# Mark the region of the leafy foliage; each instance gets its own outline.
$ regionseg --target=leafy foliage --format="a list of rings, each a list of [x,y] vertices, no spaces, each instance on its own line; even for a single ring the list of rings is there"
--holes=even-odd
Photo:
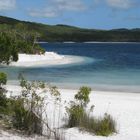
[[[79,127],[80,125],[81,130],[85,130],[89,132],[94,133],[96,135],[104,136],[108,136],[112,134],[112,133],[116,133],[117,132],[116,129],[116,123],[114,119],[109,114],[105,113],[103,117],[98,118],[88,115],[90,114],[85,113],[82,118],[82,122],[81,120]]]
[[[78,102],[79,100],[79,102],[81,106],[82,107],[86,106],[89,102],[90,101],[89,97],[90,91],[91,93],[91,88],[87,87],[81,87],[77,94],[76,93],[75,98]]]
[[[114,132],[116,132],[116,124],[112,117],[108,114],[105,114],[103,118],[99,119],[98,119],[95,121],[94,122],[93,127],[94,125],[97,126],[93,129],[95,129],[95,134],[98,135],[107,136],[113,133]]]
[[[23,130],[27,132],[30,134],[36,133],[37,134],[42,134],[43,130],[43,125],[45,125],[50,132],[54,134],[55,138],[56,136],[56,132],[51,129],[48,123],[48,122],[43,119],[43,115],[45,115],[47,114],[43,114],[46,112],[46,108],[49,102],[48,97],[48,96],[52,96],[54,98],[54,102],[56,102],[60,100],[60,94],[57,89],[56,87],[52,87],[49,85],[47,85],[43,82],[37,81],[29,82],[22,77],[22,76],[23,75],[19,76],[20,80],[20,85],[22,88],[21,95],[18,96],[13,98],[13,103],[12,103],[14,115],[13,124],[17,129]],[[47,91],[49,94],[46,95]],[[48,117],[46,115],[46,118],[45,119]]]
[[[123,29],[105,30],[88,29],[84,29],[66,25],[54,25],[54,26],[36,23],[21,21],[14,19],[6,17],[0,16],[0,24],[5,24],[14,26],[20,23],[24,24],[24,25],[28,26],[29,31],[33,30],[39,33],[40,34],[39,41],[57,42],[70,41],[80,42],[93,41],[103,41],[108,42],[106,41],[118,42],[116,41],[123,42],[140,42],[140,29],[131,29],[133,30]]]
[[[4,85],[6,85],[7,81],[7,75],[5,73],[1,72],[0,71],[0,88],[3,88],[1,86]]]
[[[12,106],[13,106],[14,117],[13,122],[14,127],[18,128],[17,129],[26,131],[29,134],[35,133],[39,134],[42,134],[42,123],[39,117],[31,110],[27,110],[25,107],[24,99],[23,99],[20,97],[19,97],[13,100],[13,102]]]
[[[4,63],[8,64],[12,61],[17,61],[18,59],[18,53],[22,53],[35,54],[40,54],[45,52],[46,51],[42,48],[37,44],[36,45],[37,39],[39,35],[37,32],[33,31],[28,31],[28,26],[24,25],[26,24],[19,23],[14,26],[8,25],[0,25],[0,63]]]
[[[3,111],[5,111],[5,109],[7,106],[7,102],[8,102],[5,94],[6,92],[6,91],[3,87],[3,85],[6,85],[7,81],[7,75],[4,73],[0,72],[0,113]]]
[[[7,101],[5,93],[5,90],[0,89],[0,114],[2,109],[3,110],[7,105]]]
[[[72,104],[70,108],[67,108],[67,110],[69,118],[68,123],[68,127],[72,128],[71,127],[79,126],[81,121],[82,121],[82,118],[84,114],[84,110],[81,106],[74,104]]]
[[[91,91],[91,88],[87,87],[81,87],[78,92],[75,96],[75,100],[76,100],[75,102],[71,101],[73,102],[70,102],[70,107],[68,108],[67,106],[66,110],[67,108],[67,112],[69,117],[68,126],[70,127],[79,126],[81,121],[82,121],[82,117],[84,116],[85,112],[85,108],[87,105],[89,101],[89,95]]]
[[[78,92],[75,96],[75,100],[77,101],[71,101],[70,103],[70,107],[66,107],[68,115],[68,127],[79,127],[81,130],[85,130],[93,133],[97,135],[107,136],[115,132],[116,132],[116,124],[112,117],[110,115],[106,114],[101,118],[96,118],[91,115],[89,115],[93,112],[94,106],[93,104],[88,111],[87,108],[86,108],[90,100],[89,96],[91,91],[91,88],[87,87],[81,87]]]
[[[46,88],[42,82],[31,82],[33,83],[27,82],[23,77],[20,82],[20,86],[22,87],[22,93],[21,95],[14,98],[13,107],[14,114],[14,118],[13,122],[14,126],[18,129],[24,130],[28,132],[28,134],[36,133],[38,134],[42,134],[42,126],[43,128],[41,117],[42,119],[42,109],[44,102],[44,97],[41,97],[38,92],[44,93]]]
[[[60,104],[60,94],[58,90],[57,91],[57,87],[48,85],[43,82],[38,81],[28,82],[28,81],[24,79],[22,75],[19,75],[20,83],[21,89],[22,87],[21,95],[16,96],[8,98],[5,96],[4,91],[0,90],[0,115],[4,121],[6,115],[6,122],[8,122],[8,127],[13,127],[19,130],[22,130],[22,132],[25,132],[30,135],[31,134],[35,133],[36,134],[42,134],[43,130],[45,130],[45,136],[46,134],[48,138],[53,138],[58,140],[60,139],[64,139],[64,134],[59,130],[55,128],[52,128],[50,123],[55,123],[53,122],[48,121],[47,115],[48,116],[50,117],[50,114],[46,114],[47,112],[47,106],[50,102],[50,99],[55,105],[58,101]],[[45,127],[45,129],[42,128]]]
[[[4,63],[9,64],[11,60],[12,61],[17,61],[18,59],[17,49],[12,38],[7,34],[2,32],[0,35],[0,63]]]

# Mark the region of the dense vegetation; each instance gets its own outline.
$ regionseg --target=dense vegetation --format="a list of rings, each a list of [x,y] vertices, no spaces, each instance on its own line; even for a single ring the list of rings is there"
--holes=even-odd
[[[7,106],[7,101],[6,94],[5,96],[6,91],[3,87],[3,85],[6,85],[7,81],[7,75],[5,73],[1,72],[0,73],[0,114],[3,113],[5,113],[6,109],[5,109]]]
[[[61,111],[61,107],[63,103],[61,97],[60,93],[55,86],[51,86],[39,81],[28,82],[20,75],[20,81],[21,91],[19,91],[19,95],[7,98],[6,93],[7,91],[5,90],[3,85],[5,85],[8,77],[4,73],[0,73],[0,128],[3,123],[5,127],[11,128],[15,128],[25,133],[30,135],[35,133],[41,135],[44,133],[48,138],[53,138],[57,140],[62,140],[64,135],[60,130],[62,126],[59,124]],[[67,115],[66,122],[66,126],[71,127],[76,127],[81,129],[85,131],[88,131],[94,134],[98,135],[107,136],[116,132],[116,124],[110,115],[106,114],[101,118],[96,118],[91,114],[95,106],[91,106],[89,110],[87,104],[90,102],[89,94],[90,96],[91,89],[87,87],[81,87],[78,92],[75,96],[75,101],[70,101],[66,106]],[[54,105],[54,110],[52,110],[54,118],[50,119],[52,115],[48,109],[49,104]],[[60,125],[56,126],[54,125],[55,123]],[[58,122],[55,122],[57,117]],[[58,109],[59,112],[55,111]]]
[[[1,72],[0,73],[0,88],[3,88],[1,87],[7,83],[7,75],[5,73]]]
[[[125,41],[132,42],[140,42],[140,29],[130,29],[132,30],[124,29],[105,30],[86,29],[79,28],[71,26],[65,25],[54,25],[54,26],[36,23],[30,22],[21,21],[14,19],[0,16],[0,26],[3,24],[5,24],[13,26],[18,25],[16,24],[21,23],[27,26],[28,26],[29,31],[33,30],[39,33],[40,33],[39,41],[57,42],[70,41],[78,42],[95,41],[103,41],[108,42],[106,41],[119,42],[127,42]]]
[[[28,26],[25,26],[27,25],[20,23],[15,24],[17,25],[11,26],[13,25],[1,24],[0,27],[0,63],[4,63],[8,64],[12,61],[17,61],[18,59],[18,53],[27,53],[29,54],[44,53],[44,49],[42,49],[39,45],[34,42],[36,42],[39,35],[39,33],[35,31],[31,30],[32,31],[28,31]]]
[[[20,95],[7,97],[6,95],[7,91],[5,89],[3,85],[5,85],[7,80],[7,76],[3,73],[0,72],[0,86],[1,84],[0,91],[0,129],[3,125],[4,128],[16,128],[16,130],[19,130],[29,135],[33,134],[37,134],[42,135],[43,131],[43,127],[45,127],[46,134],[48,138],[51,136],[58,140],[56,137],[57,137],[57,131],[55,131],[51,128],[49,123],[48,122],[47,117],[43,117],[44,113],[46,113],[48,104],[50,99],[48,96],[52,97],[55,103],[56,103],[59,98],[59,93],[56,87],[49,86],[42,82],[38,81],[29,82],[25,80],[22,76],[20,76],[20,80],[21,92],[19,90],[19,94]],[[44,96],[40,96],[43,95],[44,93]]]

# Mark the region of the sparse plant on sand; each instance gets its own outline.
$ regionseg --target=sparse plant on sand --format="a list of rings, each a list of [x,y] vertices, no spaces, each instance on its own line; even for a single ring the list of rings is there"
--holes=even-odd
[[[29,82],[22,77],[21,78],[20,85],[22,88],[21,95],[18,96],[14,98],[14,105],[13,103],[14,111],[14,119],[13,123],[15,127],[19,129],[24,130],[30,134],[36,133],[38,134],[42,134],[43,132],[43,127],[46,127],[49,132],[48,135],[51,135],[49,136],[50,138],[53,134],[54,137],[58,137],[58,135],[56,131],[52,128],[50,126],[47,119],[46,121],[46,119],[48,115],[46,112],[47,112],[47,109],[46,109],[49,102],[49,97],[53,97],[54,101],[56,101],[60,100],[60,94],[56,87],[53,87],[42,82],[37,81]],[[43,118],[45,115],[45,119]]]
[[[93,104],[88,111],[87,106],[90,101],[90,100],[89,96],[91,92],[91,88],[87,87],[81,87],[78,92],[75,96],[75,101],[70,101],[70,106],[66,108],[68,116],[68,120],[67,125],[69,127],[77,127],[81,129],[79,130],[85,130],[89,132],[93,133],[97,135],[107,136],[115,132],[116,132],[116,123],[111,116],[112,115],[106,114],[100,118],[96,118],[91,115],[89,115],[93,112],[94,106]]]

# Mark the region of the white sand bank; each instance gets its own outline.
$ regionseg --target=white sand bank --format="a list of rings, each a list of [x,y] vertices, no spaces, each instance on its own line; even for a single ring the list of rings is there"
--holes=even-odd
[[[94,110],[93,115],[97,116],[101,116],[106,112],[112,115],[115,120],[116,120],[117,124],[118,134],[112,135],[114,136],[107,137],[93,136],[87,133],[79,133],[77,129],[73,128],[74,129],[69,129],[67,132],[74,134],[74,138],[73,136],[72,140],[77,140],[75,139],[82,140],[93,140],[91,139],[98,140],[139,140],[140,138],[140,94],[130,93],[113,92],[93,91],[90,97],[91,97],[91,101],[90,104],[94,104],[95,105],[95,109]],[[72,96],[70,94],[76,92],[74,91],[62,90],[63,95],[66,95],[67,93],[67,99]],[[70,95],[69,97],[68,94]]]
[[[42,66],[42,67],[46,66],[59,65],[70,64],[81,63],[85,61],[84,57],[76,56],[64,55],[60,55],[54,52],[45,52],[45,54],[39,55],[35,55],[23,54],[19,54],[19,60],[17,62],[13,62],[10,64],[11,66],[24,67],[35,67]]]
[[[93,115],[97,116],[101,116],[106,112],[112,115],[113,116],[117,123],[118,134],[114,134],[113,136],[105,137],[95,136],[88,133],[85,133],[79,132],[77,128],[74,128],[65,130],[66,134],[68,139],[73,140],[139,140],[140,138],[140,94],[133,93],[113,92],[93,91],[92,92],[90,96],[90,104],[94,104],[95,105],[95,109],[94,110]],[[75,90],[61,89],[60,91],[62,96],[62,100],[64,101],[66,100],[67,101],[72,100],[74,95],[77,91]],[[17,95],[19,92],[20,88],[17,86],[7,86],[7,90],[14,91],[12,94],[12,92],[8,94],[14,95]],[[64,107],[62,110],[63,113],[64,109]],[[63,107],[65,106],[64,104]],[[0,138],[1,140],[1,136]]]

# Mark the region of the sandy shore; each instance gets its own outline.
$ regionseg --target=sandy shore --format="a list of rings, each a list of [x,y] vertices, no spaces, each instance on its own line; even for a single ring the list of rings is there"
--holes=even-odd
[[[118,133],[108,137],[105,137],[95,136],[91,134],[84,132],[86,133],[79,132],[77,128],[68,129],[64,130],[66,133],[66,138],[72,140],[126,140],[139,140],[140,138],[140,94],[138,93],[116,92],[108,91],[110,92],[104,91],[92,91],[91,95],[90,96],[90,105],[95,105],[93,115],[99,117],[103,115],[104,113],[108,113],[111,114],[116,121],[117,123],[117,127]],[[29,67],[56,65],[68,64],[84,62],[85,59],[83,57],[73,56],[67,56],[59,55],[53,52],[46,52],[45,55],[35,55],[19,54],[19,58],[18,62],[14,62],[10,65],[14,66],[25,67]],[[78,90],[68,89],[60,89],[62,101],[64,102],[68,102],[73,99],[75,93],[76,95],[77,91]],[[10,134],[1,130],[0,131],[0,140],[19,140],[29,139],[22,136],[18,136],[14,134]],[[20,91],[21,90],[19,86],[13,85],[7,85],[6,87],[8,91],[7,96],[13,95],[11,96],[19,95]],[[48,113],[52,116],[48,119],[53,119],[55,118],[51,117],[55,115],[52,113],[52,110],[56,110],[55,114],[57,114],[57,110],[56,107],[51,104],[50,104]],[[63,118],[65,113],[65,104],[61,104],[61,118]],[[65,124],[64,123],[61,119],[60,125],[61,125]],[[32,139],[39,139],[37,138],[29,138]],[[56,115],[56,119],[57,118],[59,117]]]
[[[75,64],[80,63],[84,63],[84,62],[86,58],[86,57],[75,56],[65,55],[60,55],[54,52],[45,52],[45,54],[39,55],[33,55],[23,54],[19,54],[19,60],[16,62],[12,62],[11,61],[10,66],[23,67],[39,67],[37,66],[44,67],[49,66],[62,65]]]
[[[93,91],[92,91],[91,95],[90,96],[90,106],[91,104],[95,105],[95,109],[94,110],[93,115],[97,116],[101,116],[105,113],[107,113],[111,114],[116,121],[117,123],[117,127],[118,133],[113,135],[113,136],[106,137],[94,136],[90,134],[85,132],[86,133],[79,132],[77,128],[74,128],[65,130],[68,139],[70,136],[70,140],[93,140],[91,139],[98,140],[139,140],[140,138],[140,94],[136,93],[116,92]],[[60,89],[61,95],[63,101],[68,101],[72,100],[74,95],[77,91],[78,90]],[[20,87],[16,86],[8,85],[7,88],[9,91],[8,95],[18,95],[20,90]],[[62,112],[65,111],[63,107]]]

